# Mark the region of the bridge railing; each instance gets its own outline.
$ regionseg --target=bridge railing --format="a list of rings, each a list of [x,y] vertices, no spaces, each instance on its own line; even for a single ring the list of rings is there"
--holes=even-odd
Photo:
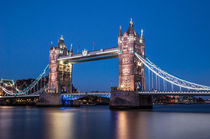
[[[112,47],[114,48],[101,49],[92,51],[88,51],[88,52],[87,56],[92,55],[94,55],[102,53],[110,52],[114,51],[118,51],[118,47]],[[68,55],[66,56],[62,56],[58,59],[62,59],[65,58],[63,59],[68,58],[72,58],[83,57],[82,53],[76,53],[78,54],[73,54],[72,56]]]
[[[206,96],[210,95],[210,92],[208,91],[201,91],[203,92],[195,91],[156,91],[158,92],[154,91],[147,91],[143,92],[138,92],[139,94],[146,95],[198,95],[196,96],[202,95],[200,96],[204,95],[208,95]]]
[[[95,96],[107,98],[110,98],[111,94],[110,92],[104,92],[102,93],[76,93],[62,94],[62,99],[67,100],[73,100],[82,98],[86,96]]]

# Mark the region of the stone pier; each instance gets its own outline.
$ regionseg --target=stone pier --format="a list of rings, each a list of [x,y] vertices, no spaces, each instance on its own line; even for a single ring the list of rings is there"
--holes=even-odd
[[[40,94],[39,99],[39,101],[35,104],[38,106],[62,106],[61,98],[61,94],[53,93],[48,93],[44,94]]]
[[[109,104],[111,109],[117,109],[130,108],[147,109],[151,109],[153,108],[152,97],[152,96],[141,95],[133,91],[113,91],[115,92],[111,92],[110,104]]]

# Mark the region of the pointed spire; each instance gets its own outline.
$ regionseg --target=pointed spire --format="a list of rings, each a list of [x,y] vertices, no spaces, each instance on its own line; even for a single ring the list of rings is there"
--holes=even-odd
[[[143,29],[141,29],[141,38],[143,35]]]
[[[58,41],[57,48],[61,48],[64,49],[66,47],[64,41],[63,35],[61,35],[60,39]]]
[[[71,44],[70,51],[70,55],[73,55],[72,42]]]
[[[63,35],[61,35],[60,40],[64,41]]]
[[[143,33],[143,29],[141,29],[141,32],[140,43],[144,43],[144,38]]]
[[[121,29],[122,27],[120,25],[120,31],[118,36],[120,37],[123,36],[122,33]]]
[[[133,22],[131,17],[130,24],[131,25],[133,25]]]
[[[132,17],[129,24],[129,27],[127,31],[128,34],[134,34],[135,32],[133,25]]]
[[[72,48],[72,44],[71,42],[71,46],[70,50],[72,51],[73,49]]]
[[[50,49],[53,49],[53,45],[52,47],[53,42],[51,40],[51,44]]]
[[[136,38],[140,39],[139,38],[139,34],[137,33],[136,33]]]
[[[60,42],[58,39],[57,47],[55,48],[61,48],[59,46]]]

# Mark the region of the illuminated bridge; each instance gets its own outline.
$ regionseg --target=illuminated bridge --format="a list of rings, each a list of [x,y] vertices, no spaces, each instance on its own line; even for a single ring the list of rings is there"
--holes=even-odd
[[[113,48],[103,49],[102,49],[94,51],[87,52],[89,51],[85,50],[87,49],[83,50],[82,54],[74,54],[71,56],[67,55],[69,56],[63,56],[58,58],[58,61],[67,61],[71,63],[76,63],[85,62],[99,60],[103,59],[116,58],[118,57],[119,50],[118,47]]]
[[[187,81],[173,75],[163,70],[152,62],[149,58],[145,56],[145,44],[144,37],[142,29],[140,36],[134,29],[133,23],[131,19],[128,29],[125,33],[122,33],[121,28],[118,37],[118,46],[112,48],[89,51],[85,49],[80,53],[73,53],[72,44],[70,50],[68,50],[64,42],[63,36],[59,41],[57,46],[53,46],[51,45],[49,53],[49,65],[47,65],[41,74],[36,78],[34,82],[21,91],[17,87],[15,92],[8,90],[5,86],[0,86],[0,89],[4,91],[5,95],[10,96],[21,96],[34,94],[47,93],[53,93],[58,94],[64,92],[69,93],[65,95],[61,95],[68,99],[72,100],[80,98],[86,95],[85,93],[77,93],[73,92],[72,79],[73,74],[72,73],[73,65],[77,63],[114,58],[119,58],[119,84],[116,90],[110,93],[99,94],[95,93],[91,94],[89,93],[87,95],[92,95],[111,98],[111,105],[116,106],[135,106],[140,105],[145,106],[151,103],[151,95],[196,95],[200,96],[204,95],[206,96],[210,95],[210,87]],[[47,74],[48,67],[49,69],[49,80],[48,84],[45,84],[44,87],[29,94],[42,80],[43,76]],[[139,95],[147,96],[137,100]],[[146,104],[142,104],[141,102],[146,102]]]
[[[104,92],[100,93],[96,92],[98,93],[76,93],[66,94],[62,94],[62,99],[69,100],[74,100],[82,98],[86,96],[94,96],[106,98],[110,98],[111,94],[110,92]]]

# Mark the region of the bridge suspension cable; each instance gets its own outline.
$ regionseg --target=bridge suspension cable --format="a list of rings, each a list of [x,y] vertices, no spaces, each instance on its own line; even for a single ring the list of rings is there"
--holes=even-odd
[[[149,92],[150,90],[150,70],[148,68],[148,76],[149,88]]]
[[[15,93],[11,91],[8,90],[2,86],[0,86],[0,87],[6,94],[11,95],[25,95],[26,94],[36,86],[45,74],[49,66],[48,64],[44,69],[42,73],[29,85],[21,91],[17,88],[15,86],[16,91],[17,91],[19,92]]]
[[[175,79],[178,80],[179,80],[185,83],[185,84],[189,84],[194,86],[195,87],[196,85],[197,88],[202,88],[204,92],[206,89],[206,91],[210,89],[210,87],[208,86],[206,86],[194,83],[181,79],[170,74],[162,70],[153,63],[147,58],[146,58],[148,61],[149,62],[153,65],[155,66],[153,67],[157,67],[155,68],[159,70],[168,76],[170,76],[170,77]],[[178,86],[181,88],[182,88],[182,86]],[[191,88],[187,88],[188,90]],[[201,89],[197,89],[199,90]]]
[[[156,74],[158,76],[163,79],[163,84],[165,84],[164,81],[168,81],[167,82],[182,88],[191,89],[189,90],[205,91],[209,91],[210,89],[210,87],[194,83],[181,79],[170,74],[162,70],[153,63],[147,58],[145,59],[138,54],[139,53],[134,52],[134,53],[137,57],[148,69],[152,71],[152,73]],[[164,91],[166,86],[167,88],[167,83],[165,87],[164,86]]]

